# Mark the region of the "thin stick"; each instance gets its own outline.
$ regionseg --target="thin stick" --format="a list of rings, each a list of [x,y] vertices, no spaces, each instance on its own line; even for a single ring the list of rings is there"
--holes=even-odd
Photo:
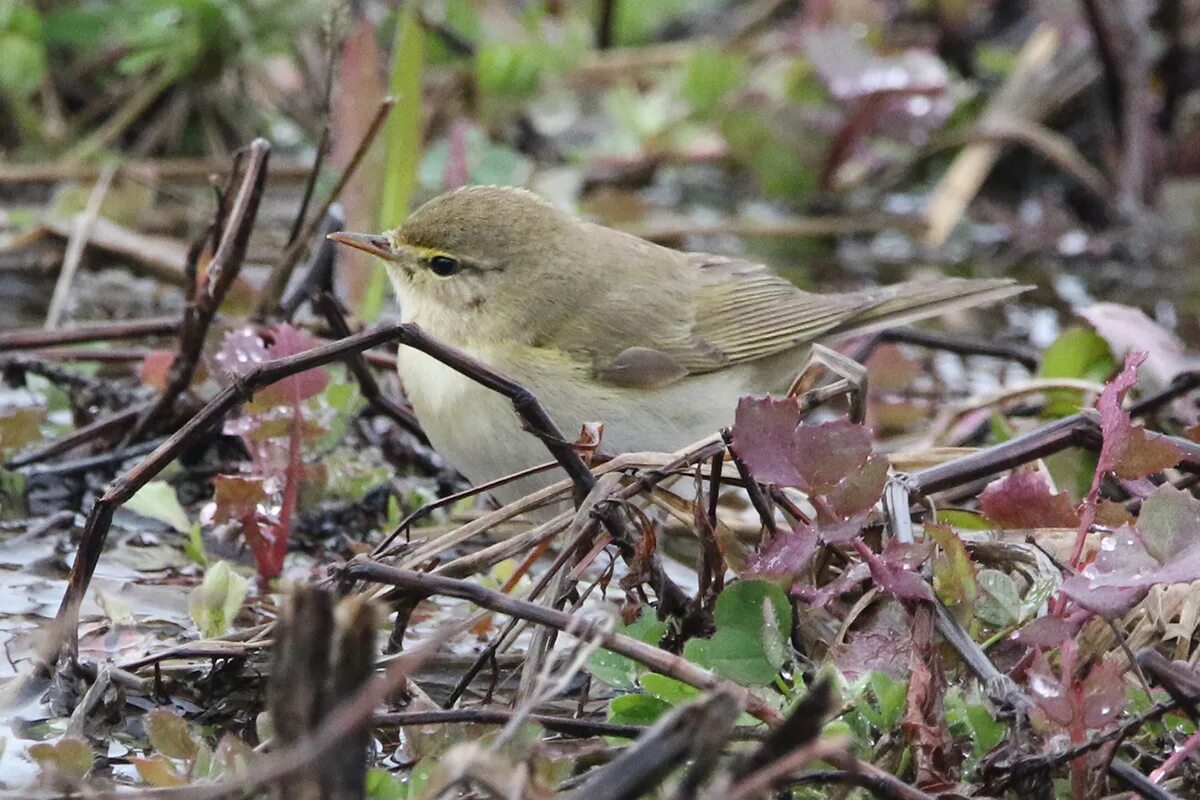
[[[205,272],[205,285],[195,293],[185,314],[180,333],[179,349],[168,373],[167,384],[154,403],[139,419],[125,440],[134,441],[190,387],[201,357],[208,330],[225,295],[240,271],[265,185],[267,168],[271,147],[265,139],[256,139],[248,147],[249,154],[243,179],[215,253]]]
[[[321,206],[304,227],[302,232],[285,250],[281,260],[277,263],[262,290],[260,302],[255,313],[256,318],[263,319],[273,313],[299,259],[318,229],[332,205],[338,198],[366,155],[395,103],[395,99],[389,96],[383,99],[343,173]]]
[[[94,323],[50,331],[42,329],[31,329],[0,332],[0,352],[4,352],[70,344],[139,339],[150,336],[171,335],[178,332],[182,321],[176,316],[127,321]]]
[[[75,218],[71,235],[68,241],[64,259],[50,302],[44,324],[45,330],[53,330],[57,327],[66,307],[74,277],[84,255],[92,229],[100,212],[102,204],[117,171],[117,164],[108,162],[104,167],[90,194],[84,211]]]
[[[783,723],[783,717],[765,699],[743,687],[732,684],[682,658],[628,636],[607,630],[601,626],[531,602],[517,599],[468,581],[397,569],[359,556],[338,570],[344,579],[382,583],[426,595],[439,595],[468,600],[483,608],[550,627],[583,640],[593,640],[609,651],[625,656],[659,673],[706,691],[722,689],[734,696],[748,713],[773,727]]]

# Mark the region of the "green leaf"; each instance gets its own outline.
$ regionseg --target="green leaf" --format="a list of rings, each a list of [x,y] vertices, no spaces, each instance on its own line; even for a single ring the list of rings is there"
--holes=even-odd
[[[936,593],[947,606],[960,608],[968,612],[973,607],[978,595],[974,564],[971,560],[962,541],[949,527],[942,525],[926,524],[925,531],[937,544],[940,551],[933,563],[933,580]]]
[[[710,46],[701,46],[696,48],[687,66],[687,70],[681,90],[681,95],[699,115],[706,116],[712,114],[732,91],[745,84],[748,68],[745,58],[739,54],[723,51]]]
[[[1007,734],[1007,728],[1005,724],[996,720],[983,704],[968,704],[965,709],[965,715],[973,733],[974,751],[977,756],[984,756],[1001,743]]]
[[[1012,625],[1019,621],[1021,614],[1021,597],[1015,580],[1007,573],[992,569],[984,569],[978,573],[977,580],[981,594],[976,605],[976,613],[979,619],[993,627],[1002,628]]]
[[[181,533],[190,534],[192,527],[187,515],[177,498],[174,488],[164,481],[153,481],[146,484],[126,502],[125,506],[138,514],[160,521]]]
[[[475,73],[480,88],[485,94],[500,95],[517,100],[531,98],[538,90],[544,70],[544,61],[537,48],[525,42],[490,41],[481,44],[476,54]]]
[[[386,770],[379,768],[373,768],[368,771],[365,781],[365,794],[368,800],[406,800],[409,796],[409,787],[407,783],[396,777]]]
[[[185,720],[172,710],[164,708],[155,708],[148,713],[146,719],[147,736],[153,748],[167,757],[184,760],[189,760],[195,757],[198,749],[198,741],[193,737]]]
[[[688,701],[701,694],[699,689],[672,678],[654,673],[645,673],[639,680],[642,687],[654,698],[671,705],[677,705]]]
[[[638,675],[645,671],[644,667],[628,658],[606,650],[597,650],[588,660],[588,669],[595,678],[615,688],[630,689],[637,687]],[[667,623],[658,621],[653,613],[643,609],[638,618],[630,625],[617,627],[616,631],[657,647],[667,630]]]
[[[209,638],[222,635],[228,631],[244,600],[248,583],[247,579],[234,572],[227,561],[219,561],[207,569],[203,582],[193,590],[188,599],[189,612],[202,637]]]
[[[992,530],[994,526],[979,512],[955,509],[948,509],[938,511],[938,520],[942,523],[958,530],[973,531],[981,531]]]
[[[770,582],[759,580],[743,580],[728,586],[718,598],[714,615],[717,631],[710,640],[694,639],[688,642],[684,650],[685,658],[722,676],[746,685],[766,685],[771,683],[789,656],[792,619],[791,606],[783,590]]]
[[[1044,352],[1037,374],[1041,378],[1069,378],[1100,382],[1105,380],[1116,371],[1117,365],[1108,343],[1092,329],[1083,327],[1073,327],[1063,332]],[[1047,416],[1064,416],[1078,411],[1081,399],[1080,392],[1068,390],[1056,390],[1047,394],[1048,404],[1046,411]]]
[[[183,543],[183,549],[185,554],[201,567],[205,567],[208,563],[206,550],[201,533],[201,527],[198,522],[193,524],[189,532],[189,539]]]
[[[42,20],[37,10],[30,4],[8,0],[0,0],[0,89],[18,97],[30,95],[38,89],[46,73],[46,50],[44,42]]]
[[[896,729],[905,711],[907,699],[907,683],[895,680],[885,673],[879,671],[871,672],[869,680],[870,685],[875,698],[875,704],[879,713],[877,727],[884,732],[889,732]]]
[[[660,716],[671,708],[669,704],[649,695],[637,694],[626,694],[614,698],[609,702],[608,721],[613,724],[632,725],[649,725],[658,720]]]
[[[422,77],[424,53],[424,28],[417,16],[417,3],[405,3],[397,18],[389,84],[389,91],[396,103],[382,131],[386,152],[383,180],[383,193],[379,216],[379,229],[390,229],[400,224],[407,215],[416,184],[420,155],[422,131]],[[372,268],[373,272],[359,312],[360,319],[371,322],[376,318],[382,305],[387,279],[383,262],[376,260]]]

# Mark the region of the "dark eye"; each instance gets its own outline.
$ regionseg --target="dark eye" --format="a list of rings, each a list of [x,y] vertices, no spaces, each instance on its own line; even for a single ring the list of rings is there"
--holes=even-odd
[[[437,255],[430,258],[429,263],[430,268],[435,274],[445,277],[453,275],[459,271],[460,265],[459,261],[453,257],[442,255]]]

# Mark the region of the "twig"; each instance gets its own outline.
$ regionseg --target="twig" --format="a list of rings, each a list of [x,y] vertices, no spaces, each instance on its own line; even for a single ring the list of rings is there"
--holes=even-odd
[[[137,418],[147,407],[148,403],[140,403],[134,406],[95,421],[59,439],[13,459],[5,463],[5,468],[14,469],[39,462],[73,449],[91,440],[120,430]]]
[[[942,245],[967,208],[1002,153],[1002,146],[995,142],[978,142],[969,145],[960,152],[930,195],[926,213],[927,227],[925,243],[934,247]],[[997,118],[1004,119],[1022,115],[1022,93],[1027,92],[1035,75],[1049,67],[1058,48],[1059,36],[1048,24],[1042,24],[1027,40],[1000,90],[994,95],[979,121],[981,126]],[[1037,108],[1036,114],[1047,113],[1049,109]]]
[[[760,696],[742,687],[730,684],[713,673],[665,651],[625,635],[606,630],[591,622],[583,622],[568,614],[531,602],[517,599],[468,581],[398,569],[361,557],[357,557],[337,570],[343,579],[382,583],[423,595],[439,595],[468,600],[483,608],[548,626],[583,639],[594,639],[605,649],[627,657],[659,673],[706,691],[721,689],[728,692],[752,715],[773,727],[783,723],[783,717]]]
[[[1103,71],[1104,92],[1107,103],[1107,110],[1115,132],[1120,138],[1124,119],[1124,89],[1122,75],[1118,60],[1111,30],[1097,0],[1081,0],[1084,16],[1091,30],[1093,42]]]
[[[874,336],[863,349],[854,353],[854,360],[862,362],[868,358],[878,345],[887,342],[905,343],[964,356],[987,356],[1014,361],[1032,370],[1037,370],[1042,356],[1036,350],[1020,345],[970,339],[952,335],[904,327],[884,330]]]
[[[450,724],[505,725],[516,715],[511,709],[491,708],[471,708],[467,709],[437,709],[421,711],[377,713],[373,719],[376,726],[417,726]],[[529,714],[525,718],[553,732],[576,737],[610,736],[636,739],[649,730],[649,726],[611,723],[598,720],[555,716],[547,714]],[[735,730],[731,738],[757,740],[763,737],[763,732],[757,729],[744,728]]]
[[[44,324],[45,330],[53,330],[57,328],[65,310],[74,276],[82,260],[94,224],[100,213],[102,204],[117,171],[117,165],[111,162],[105,165],[90,194],[84,211],[75,218],[61,269],[50,300]]]
[[[1133,790],[1139,795],[1147,800],[1183,800],[1179,796],[1167,790],[1144,775],[1126,762],[1114,760],[1108,766],[1108,774]]]
[[[384,394],[361,353],[354,353],[346,358],[346,364],[358,382],[364,398],[380,413],[419,438],[422,443],[429,444],[411,407],[401,404]],[[331,294],[322,293],[313,299],[314,310],[325,317],[335,337],[342,339],[352,335],[343,312],[337,301]]]
[[[112,484],[92,506],[59,612],[59,619],[71,633],[71,654],[73,658],[78,609],[99,560],[115,510],[175,458],[194,438],[215,425],[237,404],[249,400],[256,391],[285,377],[338,360],[386,342],[396,341],[424,352],[482,385],[510,399],[516,412],[530,432],[538,437],[568,474],[582,496],[586,495],[596,480],[576,451],[563,437],[544,409],[527,389],[494,371],[463,352],[439,342],[411,323],[395,323],[324,345],[296,355],[259,364],[215,396],[201,410],[136,466]],[[665,578],[664,602],[678,595],[681,591]]]
[[[182,321],[177,317],[158,317],[139,320],[95,323],[50,331],[39,329],[34,329],[0,332],[0,352],[4,352],[70,344],[139,339],[150,336],[171,335],[179,331]]]
[[[331,206],[338,198],[366,155],[395,103],[394,97],[387,97],[382,100],[363,137],[342,174],[328,196],[297,238],[287,247],[263,288],[255,315],[256,319],[262,320],[274,313],[293,271],[301,256],[325,218]]]
[[[195,292],[185,313],[180,332],[178,352],[169,370],[166,385],[153,404],[138,420],[126,438],[127,443],[135,440],[190,387],[200,360],[208,330],[225,295],[240,271],[265,185],[271,146],[265,139],[255,139],[248,147],[249,154],[243,179],[215,253],[206,268],[204,285]]]

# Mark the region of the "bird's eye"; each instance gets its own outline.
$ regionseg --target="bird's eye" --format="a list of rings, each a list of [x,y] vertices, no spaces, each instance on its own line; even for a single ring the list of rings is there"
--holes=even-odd
[[[443,255],[436,255],[429,259],[429,268],[437,275],[447,277],[456,274],[460,268],[460,262],[456,259],[452,257]]]

